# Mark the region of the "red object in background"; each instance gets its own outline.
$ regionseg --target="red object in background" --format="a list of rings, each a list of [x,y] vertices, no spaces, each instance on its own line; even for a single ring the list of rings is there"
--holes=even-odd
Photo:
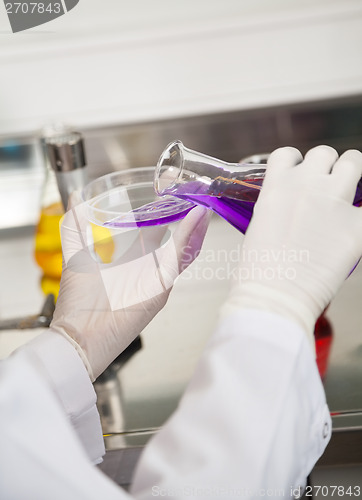
[[[316,360],[319,372],[322,379],[323,379],[327,371],[329,358],[333,336],[333,332],[331,324],[328,318],[326,317],[324,312],[318,319],[316,323],[314,332],[316,349]]]

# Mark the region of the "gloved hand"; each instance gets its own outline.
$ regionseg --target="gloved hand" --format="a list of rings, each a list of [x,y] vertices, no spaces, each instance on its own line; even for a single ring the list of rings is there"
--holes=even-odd
[[[65,336],[78,351],[93,382],[105,369],[138,335],[165,304],[176,278],[191,262],[197,256],[205,235],[209,219],[206,209],[199,207],[193,209],[181,222],[165,244],[159,246],[167,231],[164,225],[127,230],[120,234],[114,235],[103,243],[103,251],[98,251],[103,242],[98,241],[94,244],[94,235],[87,220],[86,205],[80,203],[67,212],[61,226],[61,234],[63,254],[63,269],[58,300],[51,328]],[[99,261],[99,256],[107,247],[114,253],[111,263],[105,264]]]
[[[327,306],[362,254],[362,208],[352,207],[357,184],[362,175],[362,153],[356,150],[349,150],[339,158],[335,150],[327,146],[319,146],[306,153],[304,160],[298,150],[289,147],[277,149],[270,156],[264,183],[242,246],[241,259],[238,269],[238,277],[222,310],[221,315],[229,314],[240,308],[253,308],[274,312],[297,322],[305,329],[314,347],[313,333],[315,321]]]

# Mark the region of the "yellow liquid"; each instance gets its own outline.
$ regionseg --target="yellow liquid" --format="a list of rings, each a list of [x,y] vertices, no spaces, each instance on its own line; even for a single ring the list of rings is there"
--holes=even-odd
[[[40,268],[44,271],[41,281],[41,286],[42,290],[46,295],[51,293],[56,297],[58,296],[59,286],[62,270],[62,252],[59,223],[64,214],[62,204],[59,202],[42,209],[36,231],[35,238],[35,259]],[[106,263],[112,262],[112,258],[115,248],[111,233],[109,229],[91,224],[94,243],[94,250],[101,262]]]
[[[62,254],[60,234],[59,223],[61,218],[64,214],[62,204],[58,202],[42,209],[36,231],[35,238],[35,259],[40,268],[44,271],[41,283],[42,290],[45,294],[52,293],[56,296],[58,295],[59,285],[62,269]]]
[[[115,246],[114,241],[112,237],[111,231],[107,228],[93,224],[91,224],[92,234],[93,239],[94,243],[94,251],[98,256],[101,262],[106,263],[111,263],[113,255],[115,250]]]

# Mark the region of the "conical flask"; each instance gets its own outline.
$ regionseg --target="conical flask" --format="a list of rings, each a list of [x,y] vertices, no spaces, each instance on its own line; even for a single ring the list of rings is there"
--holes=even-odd
[[[170,143],[161,156],[156,167],[154,187],[159,196],[172,195],[208,207],[224,218],[241,232],[245,232],[251,218],[254,205],[260,192],[265,173],[266,165],[261,164],[229,163],[186,148],[180,140]]]
[[[225,219],[244,234],[251,219],[254,206],[260,192],[267,167],[266,163],[267,155],[263,157],[264,163],[254,163],[259,159],[251,157],[239,163],[229,163],[186,148],[181,141],[177,140],[169,144],[159,159],[155,172],[154,187],[156,192],[159,196],[170,195],[190,201],[208,207]],[[360,181],[357,188],[354,204],[359,205],[362,201],[362,182]]]
[[[62,270],[62,253],[59,224],[68,202],[68,196],[75,190],[83,187],[86,179],[86,165],[82,135],[72,131],[67,127],[61,124],[57,124],[44,130],[40,140],[46,169],[45,182],[43,188],[40,215],[35,234],[35,258],[37,263],[42,270],[43,274],[41,278],[41,288],[46,295],[51,293],[57,298]]]
[[[49,161],[46,149],[46,140],[51,137],[59,133],[63,133],[69,129],[62,124],[54,124],[43,128],[40,140],[41,151],[44,162],[45,170],[45,175],[40,204],[40,213],[38,222],[36,226],[34,256],[37,263],[42,270],[41,283],[41,288],[45,295],[52,294],[57,297],[59,289],[59,285],[62,269],[62,253],[59,229],[59,222],[64,213],[64,209],[58,187],[55,173]]]

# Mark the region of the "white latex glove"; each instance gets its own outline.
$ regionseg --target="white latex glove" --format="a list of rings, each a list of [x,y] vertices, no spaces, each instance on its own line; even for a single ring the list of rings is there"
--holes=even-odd
[[[339,158],[335,150],[327,146],[319,146],[306,153],[304,160],[298,150],[288,147],[275,150],[269,158],[267,172],[259,198],[255,206],[254,213],[244,239],[238,271],[238,278],[222,311],[224,315],[241,308],[264,309],[294,320],[305,329],[314,347],[313,333],[315,321],[327,306],[362,254],[362,208],[352,207],[357,184],[362,175],[362,153],[356,150],[349,150]]]
[[[206,232],[209,219],[206,209],[199,207],[193,209],[179,224],[174,233],[163,246],[159,245],[167,230],[162,226],[139,228],[114,236],[104,243],[105,248],[110,245],[114,250],[113,262],[108,264],[99,263],[94,248],[93,236],[87,218],[85,204],[79,204],[66,213],[61,226],[61,232],[63,255],[63,269],[58,300],[51,328],[65,336],[74,346],[81,356],[93,382],[106,368],[141,332],[165,304],[176,278],[191,262],[198,254]],[[102,243],[98,241],[97,246],[98,250]]]

